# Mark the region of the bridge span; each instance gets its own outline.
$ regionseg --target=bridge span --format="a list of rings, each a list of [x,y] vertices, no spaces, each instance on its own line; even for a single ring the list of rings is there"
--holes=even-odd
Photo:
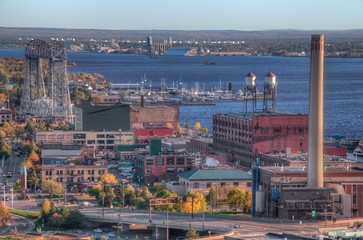
[[[171,229],[175,229],[188,230],[192,229],[201,232],[207,233],[215,239],[222,239],[225,235],[234,235],[233,225],[221,224],[215,221],[206,220],[201,216],[197,215],[192,219],[189,214],[165,213],[154,213],[150,223],[148,212],[138,211],[127,212],[107,209],[102,215],[102,210],[98,211],[92,210],[88,211],[84,209],[82,211],[88,221],[99,223],[106,223],[118,225],[121,232],[129,230],[130,225],[138,225],[145,226],[152,230],[153,236],[158,236],[158,239],[168,239],[169,231]]]
[[[227,235],[250,236],[257,235],[264,235],[268,233],[280,233],[295,234],[309,236],[317,234],[325,227],[334,227],[334,222],[308,221],[301,222],[299,221],[291,221],[279,219],[254,218],[237,216],[230,216],[198,213],[192,219],[191,214],[158,212],[153,212],[152,221],[149,221],[149,212],[146,210],[114,209],[90,208],[92,209],[81,209],[81,211],[86,217],[88,221],[96,223],[108,223],[118,225],[121,231],[127,231],[131,225],[144,226],[153,231],[153,236],[158,236],[158,239],[169,239],[171,229],[182,229],[187,231],[191,229],[199,231],[209,239],[222,239]],[[211,234],[211,238],[207,235]]]

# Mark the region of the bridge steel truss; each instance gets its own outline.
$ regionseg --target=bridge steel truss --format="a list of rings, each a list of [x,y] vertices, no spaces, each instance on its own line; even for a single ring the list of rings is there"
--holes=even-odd
[[[66,121],[73,122],[72,115],[72,108],[69,91],[67,71],[67,56],[63,44],[57,41],[33,40],[27,45],[25,55],[25,78],[24,82],[20,108],[20,114],[23,115],[30,114],[41,117],[52,117],[65,119]],[[43,68],[43,59],[48,60],[48,78],[46,82],[44,80],[42,66]]]

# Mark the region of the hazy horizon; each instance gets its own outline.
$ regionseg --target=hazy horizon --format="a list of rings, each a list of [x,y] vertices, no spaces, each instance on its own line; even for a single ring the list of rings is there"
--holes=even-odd
[[[142,30],[146,31],[161,30],[201,31],[208,30],[259,31],[286,30],[318,31],[333,30],[331,31],[362,29],[361,23],[363,19],[361,12],[363,5],[363,0],[350,0],[346,1],[336,0],[302,0],[298,1],[280,0],[271,1],[267,0],[254,1],[246,0],[226,0],[222,1],[212,0],[200,0],[196,1],[190,0],[179,1],[157,0],[139,0],[135,1],[119,0],[100,1],[92,0],[65,0],[61,1],[55,0],[44,1],[40,0],[0,0],[0,23],[1,27],[36,28],[85,29],[106,30]]]

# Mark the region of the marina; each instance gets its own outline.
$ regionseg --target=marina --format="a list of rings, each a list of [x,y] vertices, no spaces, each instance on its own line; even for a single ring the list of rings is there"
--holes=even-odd
[[[257,92],[262,92],[263,79],[268,71],[274,72],[277,76],[278,81],[276,103],[276,111],[281,112],[289,112],[306,114],[308,110],[308,99],[309,57],[242,57],[238,56],[232,57],[224,57],[210,56],[210,61],[217,62],[214,66],[203,65],[203,57],[188,57],[176,55],[167,55],[161,56],[157,59],[151,59],[147,56],[94,53],[87,53],[67,52],[69,61],[77,64],[73,67],[69,67],[69,72],[101,73],[108,82],[128,84],[139,84],[140,88],[143,80],[144,88],[160,88],[162,81],[169,88],[192,90],[198,81],[200,87],[198,92],[218,92],[219,89],[228,90],[228,84],[231,83],[233,92],[237,93],[244,88],[244,77],[249,72],[253,72],[256,76]],[[358,138],[362,136],[363,128],[360,111],[356,111],[359,103],[363,101],[363,83],[363,58],[325,58],[325,71],[324,136],[338,135],[346,137]],[[217,113],[230,112],[243,112],[243,105],[241,101],[234,101],[230,97],[223,99],[212,96],[216,105],[208,105],[180,106],[180,124],[200,122],[202,126],[212,130],[212,115]],[[24,58],[24,49],[0,49],[0,57],[9,57]],[[263,108],[257,104],[257,109]]]

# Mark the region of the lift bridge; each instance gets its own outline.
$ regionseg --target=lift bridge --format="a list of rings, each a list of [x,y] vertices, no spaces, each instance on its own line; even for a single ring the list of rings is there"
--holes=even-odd
[[[72,109],[69,92],[67,72],[67,56],[63,44],[57,41],[33,40],[27,45],[25,55],[25,78],[24,82],[20,108],[20,115],[26,115],[28,114],[46,118],[60,118],[73,123],[72,114]],[[46,80],[44,80],[43,73],[44,68],[48,74]]]

